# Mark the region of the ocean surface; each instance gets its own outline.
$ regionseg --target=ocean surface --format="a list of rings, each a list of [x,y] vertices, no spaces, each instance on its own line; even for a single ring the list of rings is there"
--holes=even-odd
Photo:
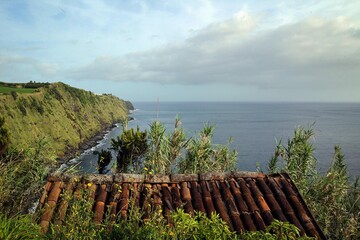
[[[343,150],[350,175],[355,176],[360,174],[360,104],[355,103],[256,103],[219,102],[135,102],[133,106],[137,109],[131,114],[134,120],[129,123],[129,127],[140,126],[141,130],[148,129],[150,123],[157,119],[164,123],[172,131],[175,117],[179,116],[188,137],[194,136],[203,128],[204,124],[209,123],[216,126],[213,140],[213,144],[226,144],[230,136],[233,140],[231,147],[238,151],[238,169],[245,171],[255,171],[257,164],[262,170],[267,171],[267,164],[276,147],[277,141],[287,142],[297,126],[307,127],[313,124],[315,135],[313,142],[318,163],[318,170],[324,173],[329,166],[334,152],[334,147],[337,143]],[[122,133],[119,123],[116,128],[112,129],[98,145],[82,154],[78,159],[73,159],[73,163],[78,162],[78,169],[83,172],[96,172],[97,156],[92,152],[110,148],[110,139]]]

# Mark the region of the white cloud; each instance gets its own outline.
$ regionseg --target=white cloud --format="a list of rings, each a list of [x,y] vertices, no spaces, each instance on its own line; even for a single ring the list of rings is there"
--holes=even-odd
[[[182,43],[178,44],[171,44],[145,51],[129,54],[124,57],[118,56],[97,57],[91,64],[73,70],[67,75],[75,79],[88,79],[119,81],[142,81],[169,84],[190,84],[227,83],[240,85],[255,86],[259,88],[284,88],[313,86],[320,88],[344,88],[353,86],[360,87],[360,82],[357,77],[360,73],[360,38],[359,34],[360,24],[353,20],[342,17],[331,20],[320,18],[309,18],[299,22],[259,31],[257,19],[246,13],[242,13],[226,21],[214,23],[203,29],[196,31],[192,36]]]
[[[1,81],[22,82],[31,80],[40,81],[48,81],[48,77],[54,76],[59,70],[57,64],[44,63],[30,57],[23,56],[19,55],[0,55],[0,75]]]

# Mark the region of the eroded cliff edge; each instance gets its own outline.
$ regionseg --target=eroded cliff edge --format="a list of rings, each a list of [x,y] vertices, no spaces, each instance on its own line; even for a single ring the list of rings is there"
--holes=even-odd
[[[109,94],[98,95],[91,92],[72,87],[63,83],[55,83],[39,88],[32,94],[0,95],[0,115],[4,117],[6,126],[10,131],[10,143],[18,148],[25,148],[32,145],[33,142],[42,139],[49,141],[51,148],[60,160],[76,154],[77,151],[87,146],[91,140],[95,138],[105,130],[109,128],[116,122],[127,116],[132,107],[131,103]]]

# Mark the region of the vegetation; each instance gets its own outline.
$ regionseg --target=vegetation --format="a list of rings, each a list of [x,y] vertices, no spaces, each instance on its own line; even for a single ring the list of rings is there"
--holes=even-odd
[[[54,83],[52,84],[31,82],[20,86],[31,87],[30,91],[37,90],[32,94],[22,94],[18,92],[12,95],[0,95],[0,115],[6,120],[4,125],[7,129],[11,129],[9,136],[11,144],[20,149],[28,146],[34,139],[46,136],[48,140],[54,146],[57,156],[63,157],[65,153],[73,153],[73,150],[78,149],[80,145],[99,133],[105,128],[110,126],[115,122],[126,116],[128,111],[125,102],[114,96],[105,96],[93,94],[93,93],[75,88],[62,83]],[[16,90],[25,88],[14,88],[17,84],[8,84],[11,88]],[[32,87],[41,87],[36,89]]]
[[[4,126],[5,120],[3,117],[0,117],[0,156],[5,152],[9,144],[10,144],[9,139],[9,133],[8,129]]]
[[[0,86],[0,93],[4,93],[6,94],[11,93],[11,95],[14,95],[13,92],[16,93],[33,93],[37,90],[36,89],[30,88],[26,88],[10,87]]]
[[[46,83],[42,82],[30,81],[26,83],[12,83],[0,82],[0,87],[6,87],[17,88],[21,89],[22,88],[33,89],[37,89],[43,87],[47,87],[51,84],[47,82]]]
[[[108,213],[104,222],[100,224],[94,224],[91,208],[94,202],[88,200],[88,191],[83,191],[78,199],[69,199],[68,219],[60,225],[57,221],[50,225],[50,231],[44,235],[40,234],[38,226],[32,222],[33,216],[27,213],[31,206],[38,198],[46,176],[55,162],[56,153],[52,139],[37,136],[23,148],[11,145],[6,119],[0,117],[0,137],[3,154],[0,158],[0,215],[0,239],[210,239],[310,239],[306,237],[300,237],[298,229],[292,224],[275,221],[263,232],[246,232],[238,235],[230,231],[220,217],[214,214],[210,219],[199,213],[192,217],[180,210],[171,213],[172,224],[168,224],[160,213],[161,209],[153,209],[150,219],[142,217],[144,209],[139,209],[130,204],[130,212],[126,219]],[[358,239],[360,235],[360,200],[359,177],[352,182],[348,176],[345,158],[339,146],[335,146],[335,150],[331,165],[324,176],[317,172],[312,141],[314,134],[312,129],[298,128],[286,144],[279,143],[269,163],[269,173],[284,171],[288,172],[304,198],[321,228],[329,239]],[[196,138],[186,139],[181,123],[178,118],[171,133],[167,131],[161,122],[151,124],[149,132],[124,128],[124,133],[114,141],[114,146],[118,146],[117,151],[128,151],[123,161],[123,171],[147,171],[148,174],[155,173],[183,172],[188,173],[212,170],[227,171],[235,166],[236,152],[230,150],[228,145],[215,145],[210,142],[214,128],[206,125]],[[31,99],[19,96],[17,100],[26,106],[27,114],[24,118],[41,116]],[[61,86],[56,90],[61,98],[59,105],[66,105],[69,97]],[[109,153],[104,151],[100,156],[100,162],[109,157]],[[47,92],[50,102],[56,103],[57,99]],[[73,112],[68,112],[68,118],[78,119]],[[75,106],[81,102],[79,98],[74,107],[75,111],[83,111]],[[50,108],[45,108],[44,115]]]
[[[106,150],[101,150],[101,151],[98,156],[98,170],[100,174],[104,173],[104,170],[107,165],[111,162],[112,158],[111,152]]]
[[[126,124],[126,120],[124,120],[123,127],[123,131],[120,137],[118,135],[117,139],[112,139],[111,141],[112,149],[117,150],[117,170],[121,172],[131,171],[140,172],[140,167],[141,159],[147,151],[148,147],[146,137],[146,132],[142,132],[138,127],[136,131],[133,129],[128,130]]]
[[[221,172],[233,170],[235,169],[237,160],[237,154],[236,150],[230,151],[229,146],[231,141],[230,139],[227,145],[215,145],[215,146],[211,143],[214,130],[214,126],[205,125],[202,131],[200,131],[198,139],[192,139],[187,146],[185,158],[182,158],[179,163],[179,172],[184,173],[201,173],[210,171]]]
[[[10,216],[21,213],[27,213],[27,210],[32,206],[30,205],[38,199],[46,176],[55,163],[55,156],[46,138],[37,140],[25,150],[20,150],[13,148],[8,149],[6,154],[0,157],[0,187],[0,206],[1,212]]]
[[[330,166],[325,175],[319,174],[316,169],[316,159],[314,156],[314,148],[311,141],[314,135],[312,128],[306,129],[300,127],[295,130],[293,138],[288,140],[286,147],[281,143],[276,147],[275,152],[269,163],[269,173],[284,171],[289,173],[312,212],[315,218],[326,236],[331,239],[359,239],[360,235],[360,195],[359,176],[352,183],[349,179],[344,156],[339,146],[335,146],[335,152]]]
[[[8,218],[5,214],[1,213],[0,214],[0,239],[5,240],[17,240],[24,239],[22,240],[35,239],[40,239],[43,237],[40,233],[40,226],[35,223],[34,222],[31,215],[17,215],[13,217]]]
[[[212,138],[214,130],[214,126],[205,125],[203,130],[199,132],[198,138],[186,139],[184,131],[181,127],[181,121],[176,117],[173,131],[169,133],[161,122],[155,120],[150,126],[149,133],[142,131],[137,127],[136,131],[133,129],[126,129],[126,123],[121,135],[111,141],[112,147],[117,153],[117,170],[121,172],[128,172],[143,173],[144,168],[153,174],[188,173],[200,173],[212,171],[229,171],[235,169],[237,158],[237,154],[236,150],[230,151],[229,146],[230,142],[226,145],[216,145],[212,144]]]

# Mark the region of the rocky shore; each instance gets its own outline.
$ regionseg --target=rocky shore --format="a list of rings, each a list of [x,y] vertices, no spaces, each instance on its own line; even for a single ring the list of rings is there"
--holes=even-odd
[[[103,126],[101,130],[94,134],[94,136],[86,140],[79,144],[79,148],[68,147],[64,156],[57,158],[57,162],[59,166],[62,164],[66,163],[70,160],[78,156],[85,151],[90,148],[97,145],[97,142],[103,139],[106,133],[116,126],[115,123],[121,122],[120,121],[120,120],[115,122],[111,125]]]

